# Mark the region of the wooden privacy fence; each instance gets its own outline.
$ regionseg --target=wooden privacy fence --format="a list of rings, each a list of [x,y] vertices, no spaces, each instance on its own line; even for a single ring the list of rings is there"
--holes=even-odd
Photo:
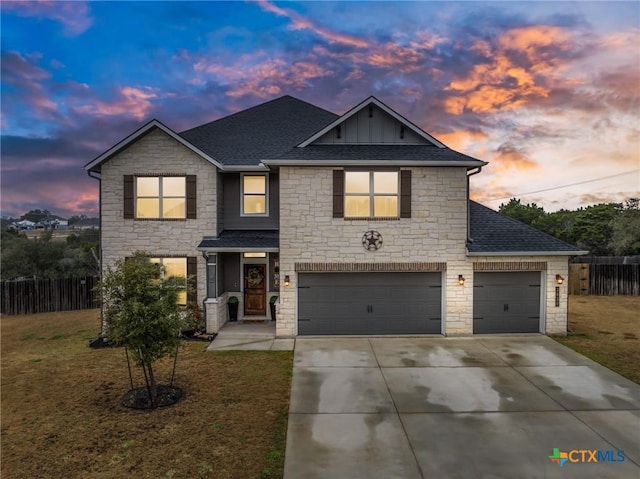
[[[573,263],[569,265],[569,294],[578,295],[603,295],[607,296],[622,295],[627,295],[640,296],[640,264],[601,264]]]
[[[0,284],[0,296],[2,303],[0,309],[1,314],[13,315],[88,309],[99,307],[98,293],[96,289],[98,282],[98,277],[79,277],[77,278],[49,279],[34,279],[14,281],[5,281]]]

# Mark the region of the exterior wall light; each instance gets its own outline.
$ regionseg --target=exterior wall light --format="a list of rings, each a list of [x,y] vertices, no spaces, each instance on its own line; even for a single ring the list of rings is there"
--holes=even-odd
[[[561,275],[557,274],[556,275],[556,283],[559,285],[563,284],[564,280],[564,279]]]
[[[290,284],[290,277],[289,275],[285,275],[284,281],[284,285],[287,286],[291,285]]]
[[[459,274],[458,277],[458,284],[462,286],[465,282],[465,279],[463,275],[461,274]]]

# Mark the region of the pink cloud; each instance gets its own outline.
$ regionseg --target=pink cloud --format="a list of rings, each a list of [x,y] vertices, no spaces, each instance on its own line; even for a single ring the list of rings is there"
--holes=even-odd
[[[89,8],[86,2],[78,1],[55,1],[39,0],[37,1],[18,1],[4,2],[0,3],[0,8],[4,11],[15,13],[20,16],[44,18],[56,21],[63,25],[65,33],[72,35],[77,35],[82,33],[88,29],[93,23],[93,19],[90,15]]]
[[[258,5],[265,11],[273,13],[279,16],[288,18],[292,23],[291,29],[304,29],[309,30],[326,39],[332,42],[360,48],[368,47],[368,43],[360,38],[350,35],[338,33],[315,24],[310,20],[289,9],[281,8],[266,0],[258,0]]]
[[[101,117],[118,116],[129,116],[140,120],[144,119],[153,106],[152,100],[157,98],[157,94],[149,87],[140,88],[128,87],[124,87],[118,90],[118,97],[115,101],[108,102],[100,100],[95,100],[90,104],[74,107],[73,110],[78,113],[87,114]]]

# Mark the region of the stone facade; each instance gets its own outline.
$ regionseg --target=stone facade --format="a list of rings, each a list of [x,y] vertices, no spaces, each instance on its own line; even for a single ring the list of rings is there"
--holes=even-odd
[[[467,257],[465,248],[467,232],[466,168],[412,168],[412,218],[388,220],[348,220],[332,217],[332,168],[312,167],[282,167],[280,171],[280,258],[281,276],[290,276],[290,286],[281,286],[277,331],[277,337],[297,336],[297,313],[296,309],[297,273],[301,271],[381,271],[402,270],[399,263],[407,263],[407,271],[414,269],[417,263],[446,263],[446,268],[436,268],[443,273],[443,335],[469,335],[473,333],[473,286],[474,268],[485,271],[504,270],[535,270],[544,271],[542,284],[545,292],[541,300],[545,332],[549,334],[566,334],[567,309],[566,284],[560,286],[560,306],[555,307],[555,274],[567,277],[568,265],[566,256],[485,257]],[[362,234],[369,230],[377,230],[383,236],[383,247],[373,252],[364,249],[361,242]],[[459,274],[465,278],[464,286],[458,283]]]
[[[102,254],[103,267],[112,266],[117,259],[132,255],[138,249],[157,256],[195,256],[197,260],[197,300],[200,305],[206,297],[206,261],[196,249],[203,236],[216,234],[217,206],[216,168],[208,162],[159,129],[154,129],[101,166]],[[124,219],[124,175],[137,175],[164,174],[197,175],[197,218],[180,220],[146,220]],[[211,324],[208,317],[207,329],[211,332],[217,331],[217,321]]]
[[[404,262],[447,263],[447,288],[450,276],[457,279],[458,271],[451,266],[467,262],[465,246],[467,231],[466,169],[451,167],[412,168],[412,217],[392,220],[348,220],[332,217],[332,188],[333,168],[311,167],[281,167],[280,172],[280,276],[290,275],[291,285],[281,287],[280,310],[277,326],[277,335],[283,337],[297,335],[295,262],[324,263],[395,263]],[[362,245],[362,235],[369,230],[379,231],[383,238],[383,246],[375,252],[365,250]]]

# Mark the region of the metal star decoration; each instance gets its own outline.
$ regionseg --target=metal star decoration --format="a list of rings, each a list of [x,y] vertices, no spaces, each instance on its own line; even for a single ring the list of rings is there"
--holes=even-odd
[[[364,248],[368,251],[375,251],[381,248],[383,243],[382,235],[379,232],[372,230],[365,232],[362,238],[362,243]]]

